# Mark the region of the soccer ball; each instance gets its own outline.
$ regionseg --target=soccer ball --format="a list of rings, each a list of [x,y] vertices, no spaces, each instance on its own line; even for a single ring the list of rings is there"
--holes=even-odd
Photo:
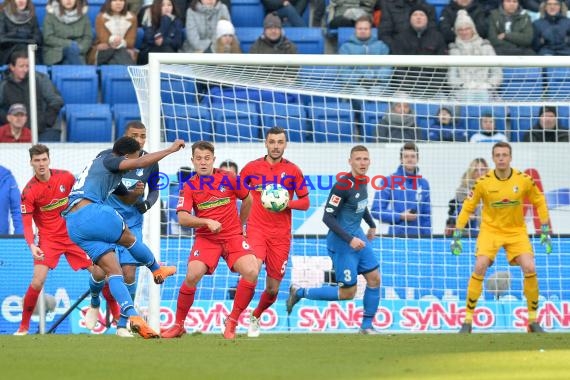
[[[264,208],[270,211],[275,212],[279,212],[283,210],[287,207],[289,200],[289,191],[282,186],[278,184],[269,184],[262,190],[261,197],[261,202]]]

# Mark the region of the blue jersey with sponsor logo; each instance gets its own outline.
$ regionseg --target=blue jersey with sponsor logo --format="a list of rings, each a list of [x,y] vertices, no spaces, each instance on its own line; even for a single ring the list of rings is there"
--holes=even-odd
[[[352,236],[364,237],[364,233],[361,227],[361,223],[367,208],[368,202],[367,185],[365,181],[355,179],[351,174],[339,177],[339,181],[334,185],[329,194],[325,208],[325,213],[335,218],[339,227],[343,230],[340,234],[336,231],[330,229],[327,236],[327,241],[329,245],[338,242],[340,237],[341,241],[349,242]]]
[[[156,186],[155,180],[158,178],[159,170],[159,165],[157,163],[146,168],[138,168],[126,172],[122,174],[121,182],[127,190],[133,190],[139,181],[147,185],[149,184],[149,178],[152,183],[150,186]],[[119,212],[126,224],[130,227],[136,226],[142,224],[143,220],[143,215],[132,205],[122,202],[117,195],[111,194],[107,199],[105,203],[109,205]],[[99,153],[102,155],[111,152],[110,150]],[[144,196],[140,196],[138,200],[140,201],[144,200]],[[148,153],[142,150],[140,156]]]
[[[121,156],[117,156],[109,152],[98,156],[92,161],[87,166],[79,176],[76,181],[69,195],[69,206],[73,205],[78,200],[83,198],[90,200],[95,203],[104,203],[109,196],[121,183],[123,173],[119,169],[119,164],[127,158]]]

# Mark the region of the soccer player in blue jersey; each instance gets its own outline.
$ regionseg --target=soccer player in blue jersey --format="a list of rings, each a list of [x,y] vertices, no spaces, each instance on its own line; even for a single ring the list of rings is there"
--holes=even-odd
[[[123,175],[121,182],[128,190],[133,190],[136,196],[129,202],[123,197],[112,193],[105,202],[119,212],[131,232],[135,235],[136,239],[142,241],[142,232],[143,214],[155,204],[160,195],[157,186],[159,167],[158,162],[145,168],[132,169]],[[126,247],[117,246],[116,250],[122,270],[125,283],[133,301],[136,293],[136,269],[142,264],[135,259]],[[139,144],[141,149],[139,157],[148,153],[142,149],[146,142],[146,128],[141,121],[132,121],[127,124],[124,136],[133,137]],[[91,306],[85,316],[85,326],[89,329],[95,328],[99,317],[99,308],[100,304],[99,293],[91,293]],[[119,320],[120,308],[115,300],[106,305],[111,309],[113,317],[117,322],[117,335],[121,337],[133,337],[127,329],[127,319],[124,315]],[[106,294],[109,290],[106,284],[102,291],[108,300],[110,294]],[[148,196],[144,199],[144,191],[147,184],[149,188]],[[110,153],[110,149],[100,154]]]
[[[137,315],[132,299],[124,282],[121,268],[115,254],[116,243],[126,247],[137,261],[143,263],[152,271],[155,283],[160,284],[168,277],[176,273],[176,267],[160,267],[149,248],[129,230],[121,216],[105,202],[111,193],[124,196],[128,199],[136,198],[141,193],[131,192],[122,184],[123,175],[130,170],[151,166],[167,156],[185,147],[184,140],[175,140],[169,148],[140,156],[141,145],[133,138],[124,136],[116,141],[111,152],[102,153],[89,163],[78,178],[69,196],[69,205],[63,213],[71,240],[81,247],[98,266],[106,273],[111,293],[121,307],[121,314],[129,319],[131,330],[145,338],[158,338],[159,334],[147,325],[143,318]]]
[[[336,275],[337,286],[325,286],[317,288],[299,288],[293,285],[290,288],[290,293],[286,302],[287,312],[291,313],[294,306],[302,298],[331,301],[340,300],[349,300],[355,297],[357,289],[357,275],[362,274],[367,283],[363,299],[364,314],[359,332],[363,334],[373,334],[377,332],[372,325],[380,300],[380,281],[379,262],[374,253],[370,241],[375,237],[376,227],[368,208],[367,179],[366,174],[370,164],[369,152],[365,146],[357,145],[351,149],[350,157],[348,161],[351,167],[351,172],[340,177],[331,190],[326,203],[323,221],[329,229],[327,237],[327,247]],[[370,228],[366,234],[361,227],[361,222],[363,218]]]

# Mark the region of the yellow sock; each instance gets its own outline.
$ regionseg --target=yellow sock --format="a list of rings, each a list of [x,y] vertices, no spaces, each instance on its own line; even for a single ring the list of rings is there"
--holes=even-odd
[[[538,283],[536,273],[528,273],[524,275],[524,280],[523,284],[524,288],[524,293],[527,300],[528,316],[529,323],[535,322],[537,317],[538,301],[539,294]]]
[[[473,273],[472,274],[468,284],[467,293],[466,310],[464,323],[472,323],[473,316],[477,303],[478,299],[482,292],[483,283],[484,277]]]

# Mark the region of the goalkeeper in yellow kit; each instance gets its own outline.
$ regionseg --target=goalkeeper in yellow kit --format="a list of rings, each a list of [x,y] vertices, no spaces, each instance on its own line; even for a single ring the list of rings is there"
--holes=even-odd
[[[468,284],[467,292],[466,315],[459,333],[470,333],[472,329],[472,321],[477,302],[482,292],[483,281],[486,271],[493,263],[500,248],[504,247],[510,265],[519,265],[524,275],[524,293],[527,300],[528,314],[528,332],[539,333],[545,332],[536,320],[539,294],[533,250],[527,232],[523,211],[524,200],[528,199],[537,209],[542,226],[541,243],[545,245],[547,254],[551,252],[551,245],[548,210],[544,196],[537,187],[532,178],[522,172],[511,167],[512,149],[508,143],[500,142],[492,147],[492,156],[495,166],[494,170],[479,178],[465,201],[457,220],[451,248],[453,254],[458,255],[462,252],[461,235],[469,217],[476,209],[480,201],[483,201],[482,221],[476,245],[476,257],[475,266]]]

